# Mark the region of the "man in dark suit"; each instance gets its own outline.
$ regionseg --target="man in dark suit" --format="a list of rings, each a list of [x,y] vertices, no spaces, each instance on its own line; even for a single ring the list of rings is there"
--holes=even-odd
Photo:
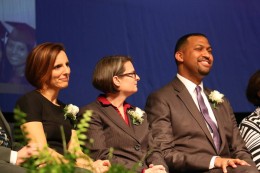
[[[198,33],[194,33],[185,35],[178,40],[175,49],[175,59],[178,69],[178,73],[174,80],[148,97],[145,110],[148,116],[149,121],[155,141],[160,146],[166,162],[171,172],[177,173],[180,172],[227,172],[256,173],[258,172],[245,145],[243,140],[240,135],[237,126],[236,120],[229,102],[223,95],[216,91],[212,92],[211,90],[204,87],[202,80],[209,73],[213,63],[212,49],[205,35]]]
[[[30,157],[35,151],[36,153],[36,148],[34,147],[24,146],[26,147],[20,147],[17,143],[13,142],[10,128],[0,109],[0,168],[0,172],[7,173],[25,173],[26,169],[19,166],[23,161],[23,157],[24,158]]]

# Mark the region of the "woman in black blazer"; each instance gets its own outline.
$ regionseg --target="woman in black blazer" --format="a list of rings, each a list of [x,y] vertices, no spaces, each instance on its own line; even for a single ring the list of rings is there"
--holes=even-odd
[[[138,108],[130,104],[125,101],[128,97],[137,92],[137,84],[140,78],[136,73],[132,63],[132,58],[125,56],[109,56],[101,59],[97,64],[94,71],[92,84],[97,89],[104,93],[99,95],[95,101],[85,106],[80,110],[80,114],[82,114],[87,110],[93,110],[92,118],[90,122],[90,126],[87,132],[88,139],[89,138],[95,139],[93,144],[88,144],[86,147],[90,149],[90,155],[94,160],[101,159],[110,159],[111,163],[124,165],[128,169],[134,169],[138,172],[166,172],[166,166],[159,150],[153,144],[151,134],[148,128],[147,118],[145,112]],[[112,158],[109,157],[110,148],[114,148]]]

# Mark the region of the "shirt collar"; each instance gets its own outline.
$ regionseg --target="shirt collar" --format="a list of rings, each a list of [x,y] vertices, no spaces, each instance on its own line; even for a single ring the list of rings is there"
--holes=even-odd
[[[112,105],[111,101],[110,103],[108,99],[107,101],[106,95],[102,94],[98,96],[97,100],[104,106],[111,106],[115,107],[116,106]],[[125,102],[123,103],[124,109],[125,110],[126,110],[130,108],[131,108],[133,107],[129,104]]]
[[[184,84],[190,94],[193,94],[197,85],[184,77],[177,73],[177,76],[180,81]],[[203,82],[202,82],[198,85],[201,87],[201,88],[203,92],[204,87],[203,86]]]

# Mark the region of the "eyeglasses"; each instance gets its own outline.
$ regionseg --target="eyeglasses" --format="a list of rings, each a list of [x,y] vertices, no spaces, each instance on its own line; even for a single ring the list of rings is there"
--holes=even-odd
[[[125,76],[130,77],[136,79],[137,73],[135,72],[130,72],[132,73],[128,73],[117,75],[120,76]]]

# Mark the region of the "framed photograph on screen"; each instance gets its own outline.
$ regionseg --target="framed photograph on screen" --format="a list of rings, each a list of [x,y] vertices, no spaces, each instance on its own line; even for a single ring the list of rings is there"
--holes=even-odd
[[[35,31],[35,0],[25,0],[27,1],[19,0],[10,0],[6,1],[0,0],[1,4],[0,9],[0,93],[5,93],[22,94],[27,91],[31,88],[25,77],[24,70],[27,56],[36,44]]]

